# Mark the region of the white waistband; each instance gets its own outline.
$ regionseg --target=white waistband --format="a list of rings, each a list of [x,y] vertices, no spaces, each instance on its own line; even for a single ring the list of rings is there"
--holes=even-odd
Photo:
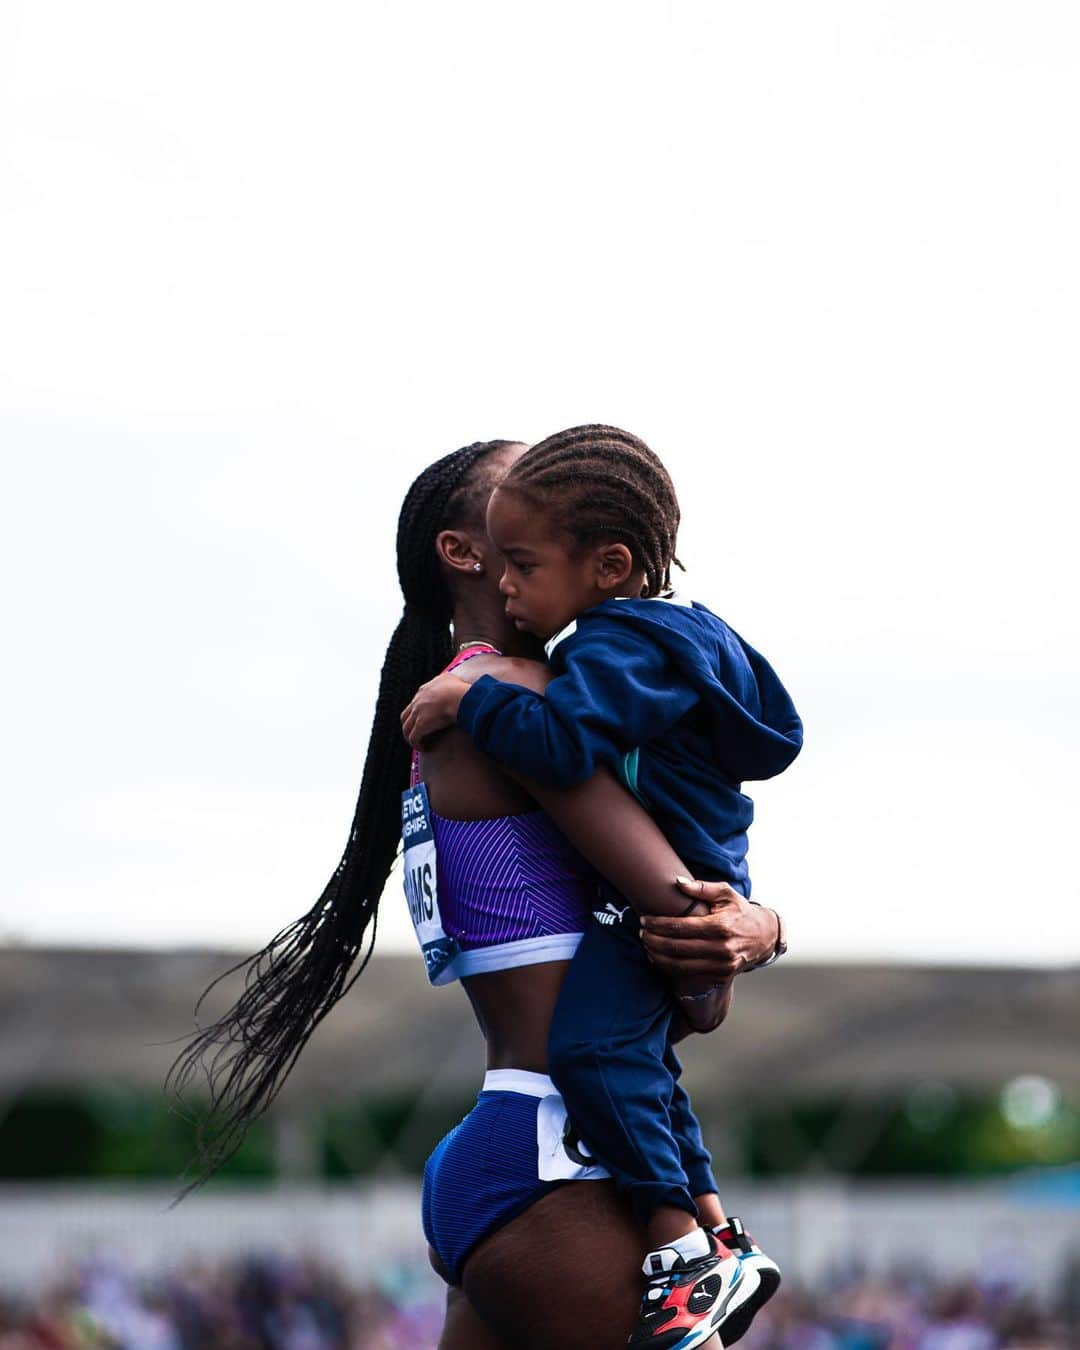
[[[549,1076],[531,1071],[515,1069],[489,1070],[485,1074],[482,1091],[508,1091],[540,1098],[555,1094],[557,1090]]]
[[[462,950],[453,958],[452,973],[447,975],[447,980],[553,961],[572,959],[582,939],[582,932],[568,932],[514,940],[490,946]]]

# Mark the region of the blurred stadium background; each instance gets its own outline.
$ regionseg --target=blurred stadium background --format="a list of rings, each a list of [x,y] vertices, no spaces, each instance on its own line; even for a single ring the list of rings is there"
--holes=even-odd
[[[418,1215],[419,1171],[432,1143],[468,1108],[482,1070],[480,1040],[461,992],[429,990],[420,963],[408,956],[377,956],[358,987],[320,1030],[272,1112],[218,1181],[170,1209],[193,1143],[190,1123],[163,1096],[161,1084],[198,992],[235,959],[225,952],[16,949],[0,951],[0,1350],[85,1346],[146,1350],[261,1346],[294,1350],[435,1345],[444,1291],[427,1268]],[[784,1295],[746,1341],[753,1347],[920,1347],[931,1350],[1080,1345],[1080,1107],[1080,988],[1074,971],[792,964],[740,980],[732,1021],[713,1037],[687,1045],[687,1078],[716,1154],[728,1206],[747,1217],[787,1270]]]

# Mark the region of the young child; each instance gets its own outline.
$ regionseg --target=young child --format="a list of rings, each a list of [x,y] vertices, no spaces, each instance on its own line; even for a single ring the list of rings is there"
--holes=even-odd
[[[543,639],[554,676],[543,695],[484,676],[471,686],[448,674],[425,684],[402,717],[412,744],[456,721],[486,755],[518,772],[553,786],[570,787],[608,764],[641,799],[697,878],[725,881],[748,897],[747,835],[754,807],[739,785],[781,773],[801,749],[802,726],[787,693],[766,661],[705,607],[680,600],[669,587],[680,513],[671,480],[659,460],[641,441],[615,428],[588,425],[557,434],[523,455],[491,496],[487,527],[505,562],[500,587],[515,625]],[[670,1041],[675,1004],[669,987],[655,974],[639,941],[637,920],[617,895],[602,888],[596,912],[566,976],[550,1034],[550,1072],[577,1132],[633,1202],[651,1244],[643,1268],[649,1282],[630,1345],[655,1350],[691,1350],[720,1330],[725,1346],[738,1339],[779,1282],[779,1270],[720,1209],[710,1170],[683,1165],[700,1154],[700,1133],[677,1082],[679,1067]],[[684,1008],[727,995],[718,990],[679,990]]]

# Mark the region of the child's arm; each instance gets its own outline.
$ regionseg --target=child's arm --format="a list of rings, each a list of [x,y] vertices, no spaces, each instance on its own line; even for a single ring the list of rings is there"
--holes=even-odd
[[[563,790],[548,788],[512,770],[512,776],[518,779],[582,855],[625,897],[639,915],[680,916],[690,913],[705,914],[712,903],[726,900],[730,888],[721,883],[696,882],[686,878],[687,868],[654,821],[610,773],[601,771],[585,783]],[[429,691],[446,685],[457,706],[470,683],[495,676],[498,681],[516,681],[539,697],[552,685],[548,670],[535,662],[483,656],[461,666],[459,676],[438,677],[422,688]],[[712,988],[710,997],[680,1004],[686,1029],[703,1032],[714,1030],[725,1017],[731,1000],[730,982],[722,986],[713,969],[706,980],[695,974],[683,978],[676,962],[668,962],[665,973],[672,981],[674,993],[691,994]],[[711,953],[724,950],[722,937],[711,944]],[[449,717],[437,727],[425,729],[424,735],[450,724]],[[402,719],[407,730],[409,709]]]
[[[590,778],[599,764],[614,764],[623,753],[650,740],[677,722],[696,703],[698,695],[686,684],[675,679],[662,651],[646,639],[618,624],[593,620],[566,642],[563,672],[549,683],[544,695],[483,676],[471,688],[455,687],[443,676],[422,687],[403,715],[403,728],[412,745],[449,723],[453,716],[480,751],[505,766],[552,787],[570,787]]]

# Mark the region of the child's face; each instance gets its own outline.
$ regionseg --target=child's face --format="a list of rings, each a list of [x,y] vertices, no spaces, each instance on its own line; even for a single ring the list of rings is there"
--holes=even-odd
[[[558,533],[545,513],[530,506],[515,493],[495,489],[487,509],[487,527],[491,539],[502,556],[504,570],[498,587],[506,599],[506,612],[519,630],[527,631],[546,641],[578,615],[611,595],[613,590],[604,584],[602,572],[598,572],[597,550],[573,550],[565,536]]]

